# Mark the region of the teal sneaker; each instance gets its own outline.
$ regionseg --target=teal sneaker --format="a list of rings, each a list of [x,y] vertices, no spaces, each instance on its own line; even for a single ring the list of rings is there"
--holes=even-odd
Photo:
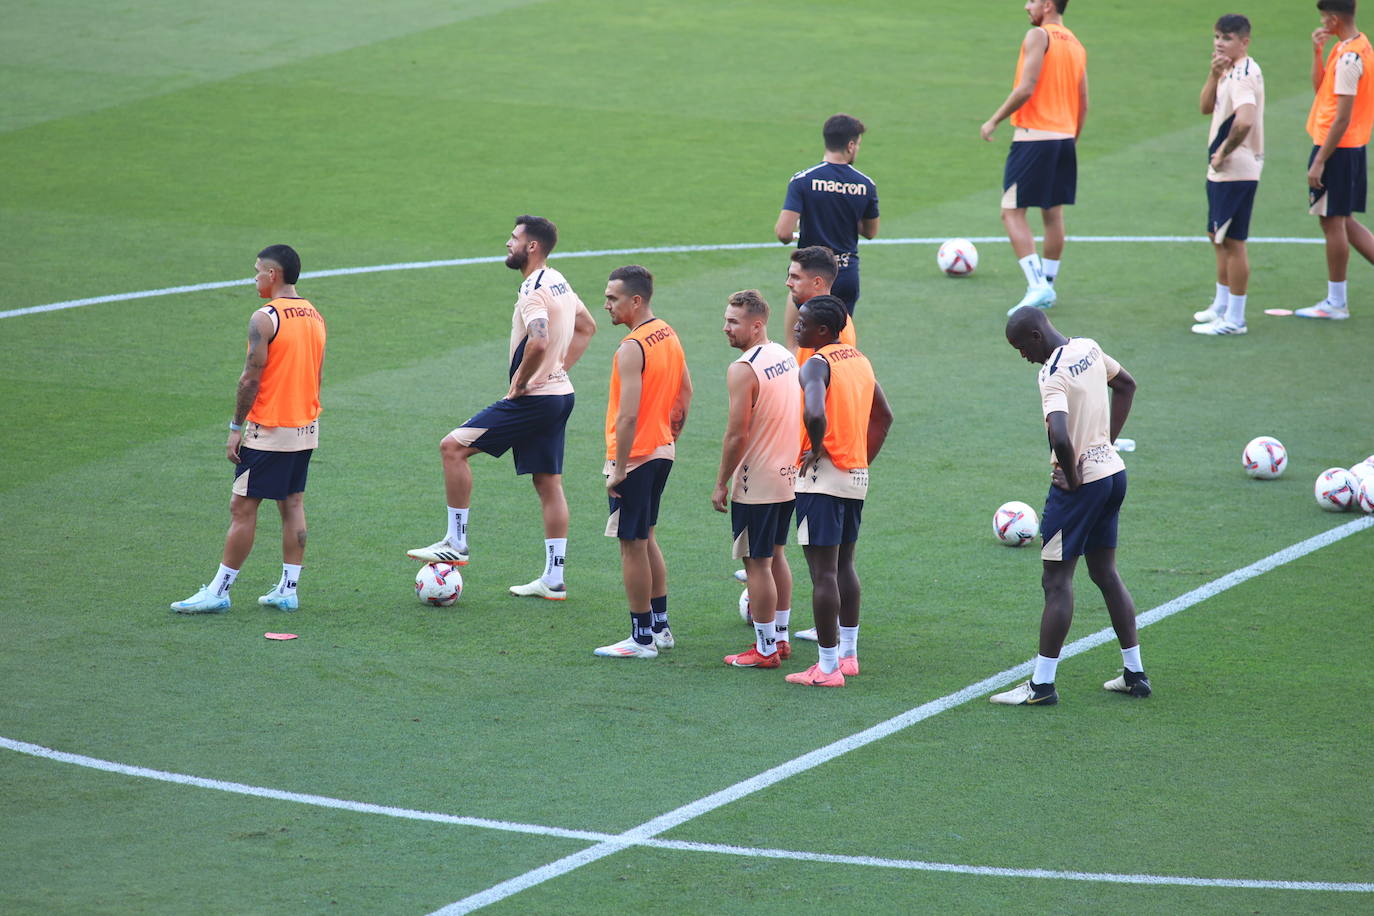
[[[169,608],[176,613],[187,614],[225,613],[231,608],[231,601],[228,595],[218,597],[210,586],[204,585],[197,593],[185,600],[172,603]]]
[[[1022,300],[1008,310],[1007,315],[1010,316],[1020,308],[1030,306],[1042,309],[1048,309],[1054,305],[1057,297],[1054,286],[1048,284],[1042,287],[1035,287],[1028,289]]]
[[[273,607],[285,611],[296,611],[299,607],[299,601],[296,591],[288,594],[281,591],[279,586],[275,586],[269,593],[260,597],[257,602],[263,606]]]

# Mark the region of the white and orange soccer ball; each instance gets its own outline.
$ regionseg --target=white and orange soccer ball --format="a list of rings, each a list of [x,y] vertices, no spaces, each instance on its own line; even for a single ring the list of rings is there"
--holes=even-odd
[[[1374,476],[1362,478],[1356,496],[1356,508],[1365,513],[1374,513]]]
[[[415,589],[417,597],[422,603],[433,606],[444,607],[453,605],[460,597],[463,589],[463,579],[457,567],[448,563],[439,562],[428,564],[420,569],[415,578]]]
[[[1250,441],[1245,447],[1241,455],[1243,468],[1249,476],[1259,479],[1274,479],[1280,477],[1288,463],[1287,451],[1280,441],[1270,436],[1260,436]]]
[[[937,264],[944,273],[953,277],[969,276],[976,268],[978,263],[978,252],[973,243],[967,239],[955,238],[942,243],[937,253]]]
[[[1346,468],[1334,467],[1324,471],[1318,476],[1314,485],[1314,496],[1319,506],[1327,511],[1338,512],[1352,508],[1356,501],[1359,483]]]
[[[1039,535],[1038,517],[1030,505],[1017,501],[1010,501],[999,507],[994,514],[993,523],[994,534],[1001,543],[1014,547],[1019,547],[1029,543]]]
[[[1357,463],[1349,469],[1351,475],[1355,477],[1358,482],[1374,476],[1374,455],[1362,461]]]

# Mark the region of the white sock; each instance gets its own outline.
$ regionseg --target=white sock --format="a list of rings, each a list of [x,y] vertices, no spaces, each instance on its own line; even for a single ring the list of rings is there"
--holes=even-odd
[[[790,609],[778,610],[775,615],[774,623],[776,628],[776,632],[778,640],[788,640],[789,636],[790,618]]]
[[[1347,281],[1336,282],[1328,281],[1328,290],[1327,299],[1333,304],[1344,309],[1347,304]]]
[[[841,657],[847,657],[857,655],[857,650],[858,626],[851,627],[839,626],[839,653]]]
[[[1046,283],[1040,258],[1037,254],[1033,253],[1022,258],[1018,261],[1026,277],[1028,288],[1035,288],[1044,287]]]
[[[447,540],[456,547],[465,548],[467,543],[468,516],[471,509],[448,507],[447,532]]]
[[[302,566],[283,563],[283,572],[282,577],[278,585],[278,592],[288,595],[296,593]]]
[[[223,597],[227,595],[235,581],[239,571],[220,564],[214,580],[212,588],[216,597]]]
[[[1041,258],[1042,271],[1046,282],[1052,285],[1059,271],[1060,261],[1055,259]]]
[[[1143,667],[1140,658],[1140,648],[1138,644],[1131,648],[1121,650],[1123,665],[1127,670],[1138,673],[1143,671]]]
[[[1243,294],[1238,295],[1233,293],[1228,296],[1228,303],[1225,314],[1226,321],[1242,327],[1246,324],[1245,310],[1247,295]]]
[[[756,649],[758,653],[765,656],[774,654],[776,650],[777,635],[775,622],[761,623],[754,624],[756,632]]]
[[[831,647],[819,646],[819,664],[823,673],[831,673],[837,670],[839,666],[838,655],[838,647]]]
[[[1052,684],[1055,680],[1059,658],[1048,658],[1037,654],[1032,681],[1037,685]]]
[[[567,538],[545,538],[546,567],[542,578],[545,584],[553,588],[564,585],[564,570]]]
[[[1214,311],[1221,312],[1227,307],[1230,295],[1230,291],[1228,286],[1217,282],[1215,296],[1211,306]]]

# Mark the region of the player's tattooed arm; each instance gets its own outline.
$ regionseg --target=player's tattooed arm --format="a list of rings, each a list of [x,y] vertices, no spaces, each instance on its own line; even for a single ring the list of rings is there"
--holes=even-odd
[[[272,320],[259,310],[250,317],[245,365],[237,386],[233,423],[241,426],[251,411],[258,395],[262,374],[267,363]],[[226,457],[236,465],[239,460],[239,449],[242,439],[242,430],[231,430],[226,443]]]
[[[548,336],[548,321],[544,318],[536,318],[527,325],[527,332],[531,338],[540,339],[546,339]]]
[[[512,378],[506,399],[514,399],[529,393],[535,372],[549,346],[548,323],[547,317],[536,317],[528,322],[526,326],[527,335],[522,360]]]

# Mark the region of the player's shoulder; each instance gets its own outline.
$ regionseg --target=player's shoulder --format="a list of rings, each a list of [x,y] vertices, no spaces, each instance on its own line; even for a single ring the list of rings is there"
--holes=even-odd
[[[853,175],[858,177],[862,182],[867,184],[876,189],[876,182],[869,176],[852,165],[852,163],[846,167]]]
[[[793,174],[791,181],[795,181],[806,177],[819,170],[823,169],[829,163],[821,162]]]

